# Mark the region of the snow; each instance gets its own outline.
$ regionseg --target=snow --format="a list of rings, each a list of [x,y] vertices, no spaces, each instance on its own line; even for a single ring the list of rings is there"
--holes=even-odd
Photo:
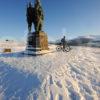
[[[99,100],[100,96],[100,48],[84,47],[72,47],[72,50],[69,52],[57,52],[55,49],[55,45],[49,46],[54,52],[48,53],[44,55],[40,56],[33,56],[23,55],[22,52],[25,49],[20,47],[21,48],[16,51],[18,52],[8,53],[1,53],[0,56],[0,100]]]
[[[8,40],[10,41],[0,41],[0,53],[1,53],[5,50],[3,49],[10,48],[12,52],[15,52],[25,50],[26,46],[24,45],[27,45],[23,42],[18,41],[20,42],[17,41],[12,41]]]
[[[86,38],[91,39],[95,41],[99,41],[100,39],[100,35],[87,35],[85,36],[79,36],[79,38]]]
[[[24,54],[29,55],[34,55],[34,56],[38,55],[42,55],[53,52],[54,50],[51,49],[51,48],[47,50],[41,50],[41,48],[35,48],[31,46],[26,47],[26,50],[24,52]]]

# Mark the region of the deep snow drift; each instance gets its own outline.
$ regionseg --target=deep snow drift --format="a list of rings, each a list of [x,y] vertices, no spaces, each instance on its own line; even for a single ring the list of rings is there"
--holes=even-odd
[[[71,51],[67,53],[63,52],[56,52],[55,47],[56,46],[50,46],[53,51],[55,52],[50,53],[40,56],[35,57],[29,56],[24,55],[19,52],[15,53],[5,54],[0,54],[0,100],[100,100],[100,48],[82,47],[72,47]]]

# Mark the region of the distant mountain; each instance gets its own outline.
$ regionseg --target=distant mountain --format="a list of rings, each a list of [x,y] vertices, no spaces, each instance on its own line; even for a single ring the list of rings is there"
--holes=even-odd
[[[100,35],[87,35],[89,36],[84,36],[84,38],[92,39],[94,41],[100,41]]]
[[[97,44],[98,43],[99,45],[100,41],[100,35],[89,35],[87,36],[80,36],[74,39],[70,40],[69,39],[69,44],[72,45],[84,45],[87,46],[90,42],[92,44],[93,43]]]
[[[88,44],[87,42],[87,46],[98,47],[100,47],[100,35],[96,36],[91,36],[92,38],[92,42],[91,40]]]

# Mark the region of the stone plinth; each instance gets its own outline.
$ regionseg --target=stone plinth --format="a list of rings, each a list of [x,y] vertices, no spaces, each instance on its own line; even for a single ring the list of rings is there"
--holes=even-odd
[[[30,51],[32,55],[32,53],[38,54],[38,52],[45,50],[49,50],[48,45],[48,40],[47,36],[45,32],[33,32],[28,34],[27,45],[26,51],[27,51],[29,55]]]

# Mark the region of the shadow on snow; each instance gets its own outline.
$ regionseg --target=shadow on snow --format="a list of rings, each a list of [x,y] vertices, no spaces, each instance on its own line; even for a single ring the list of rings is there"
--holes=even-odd
[[[26,57],[34,57],[36,56],[32,56],[25,54],[24,55],[24,50],[23,52],[19,52],[7,53],[2,53],[1,52],[0,57],[7,57],[5,58],[10,57],[14,57],[12,58],[16,57],[14,58],[19,58],[23,57],[21,58]]]
[[[3,63],[5,62],[0,62],[0,86],[4,87],[3,88],[4,94],[4,100],[11,100],[9,99],[13,97],[15,98],[23,100],[26,100],[29,94],[32,93],[33,93],[33,96],[34,100],[36,100],[37,96],[36,92],[39,88],[40,84],[41,84],[39,79],[37,75],[35,74],[36,75],[32,74],[28,74],[17,70],[18,69],[12,68],[11,69],[10,65]]]

